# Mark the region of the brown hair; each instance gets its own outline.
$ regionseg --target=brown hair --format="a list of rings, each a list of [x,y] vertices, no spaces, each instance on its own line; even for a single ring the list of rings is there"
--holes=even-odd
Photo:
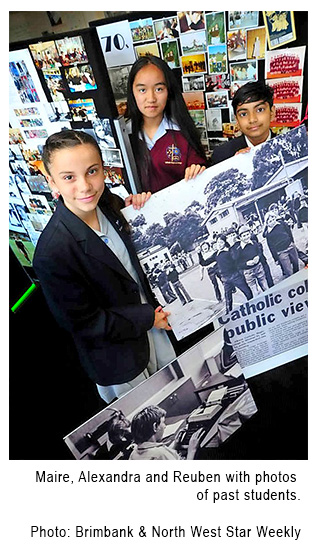
[[[90,135],[81,131],[67,129],[53,134],[48,137],[43,148],[42,159],[46,171],[50,176],[50,166],[53,153],[62,149],[74,147],[83,144],[90,144],[94,146],[98,152],[102,161],[102,156],[100,148],[98,144],[94,138]]]

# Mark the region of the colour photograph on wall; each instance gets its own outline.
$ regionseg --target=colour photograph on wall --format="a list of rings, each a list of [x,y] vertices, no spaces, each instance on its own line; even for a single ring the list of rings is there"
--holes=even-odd
[[[227,45],[213,45],[215,46],[210,45],[208,48],[208,66],[209,64],[208,73],[211,74],[219,74],[228,72],[227,49]]]
[[[254,27],[258,26],[259,16],[259,11],[228,11],[228,24],[229,30],[241,28],[247,28]]]
[[[246,29],[246,38],[247,48],[246,59],[264,59],[266,50],[266,30],[264,26],[263,27],[259,27],[252,29]]]
[[[271,50],[296,40],[295,24],[293,11],[263,11],[263,15],[266,31],[269,49]]]
[[[178,19],[180,31],[180,35],[187,32],[198,31],[205,29],[205,15],[203,11],[186,11],[184,12],[177,12]]]
[[[66,37],[62,39],[57,39],[56,44],[60,60],[63,66],[69,66],[78,63],[88,63],[88,58],[82,37],[78,36],[79,37]]]
[[[225,16],[225,12],[214,12],[205,14],[206,28],[206,35],[207,45],[217,45],[226,43],[226,35]]]
[[[148,18],[130,22],[129,24],[132,37],[133,43],[144,41],[149,41],[155,38],[154,33],[153,22],[152,18]]]
[[[171,39],[178,38],[179,36],[178,17],[170,17],[166,18],[157,20],[153,20],[154,31],[155,37],[157,41],[161,41],[167,39]]]

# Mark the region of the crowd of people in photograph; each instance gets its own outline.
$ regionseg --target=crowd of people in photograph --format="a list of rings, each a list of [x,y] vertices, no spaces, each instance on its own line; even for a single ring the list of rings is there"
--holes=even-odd
[[[230,312],[233,307],[233,295],[238,290],[249,300],[271,287],[275,284],[274,265],[279,266],[282,277],[286,278],[299,270],[299,260],[305,266],[308,262],[307,240],[303,247],[298,247],[295,239],[297,230],[302,229],[307,235],[308,221],[308,196],[297,191],[290,196],[282,195],[279,199],[261,210],[260,219],[254,211],[248,215],[244,223],[233,222],[231,226],[215,231],[197,247],[198,260],[192,257],[192,252],[179,254],[156,263],[148,273],[148,279],[153,288],[159,288],[166,305],[178,300],[183,306],[193,301],[180,276],[186,271],[200,264],[200,282],[205,278],[205,270],[212,285],[217,304],[225,300],[226,312]],[[265,255],[268,249],[271,256]]]

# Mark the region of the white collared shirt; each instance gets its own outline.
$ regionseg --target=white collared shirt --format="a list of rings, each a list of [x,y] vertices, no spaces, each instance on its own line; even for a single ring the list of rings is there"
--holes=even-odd
[[[244,134],[246,142],[248,146],[249,147],[251,148],[255,147],[253,143],[248,139],[249,138],[245,135]],[[271,130],[269,130],[269,134],[267,139],[266,140],[266,141],[270,139],[271,139]]]
[[[142,133],[144,136],[144,138],[147,146],[149,150],[151,150],[159,139],[166,134],[168,130],[175,130],[179,131],[180,129],[178,125],[173,121],[168,119],[164,116],[155,134],[151,140],[148,135],[144,132],[140,132],[140,137],[142,140]]]

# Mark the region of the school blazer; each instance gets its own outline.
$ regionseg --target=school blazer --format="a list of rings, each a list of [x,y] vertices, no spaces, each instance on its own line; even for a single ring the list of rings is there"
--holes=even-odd
[[[114,196],[106,190],[99,202],[99,207],[119,233],[126,246],[145,292],[149,303],[141,304],[138,285],[109,248],[83,221],[66,208],[60,196],[55,212],[42,233],[37,244],[33,264],[48,305],[58,324],[72,334],[82,366],[92,380],[103,386],[130,381],[143,371],[149,361],[149,346],[146,332],[153,327],[154,319],[154,309],[157,304],[154,300],[128,235],[121,227],[120,221],[110,208],[107,200]]]
[[[232,139],[226,142],[214,149],[213,148],[213,153],[211,157],[211,161],[213,165],[225,160],[233,156],[240,150],[248,147],[244,134],[240,136]],[[276,135],[271,131],[271,139]]]

